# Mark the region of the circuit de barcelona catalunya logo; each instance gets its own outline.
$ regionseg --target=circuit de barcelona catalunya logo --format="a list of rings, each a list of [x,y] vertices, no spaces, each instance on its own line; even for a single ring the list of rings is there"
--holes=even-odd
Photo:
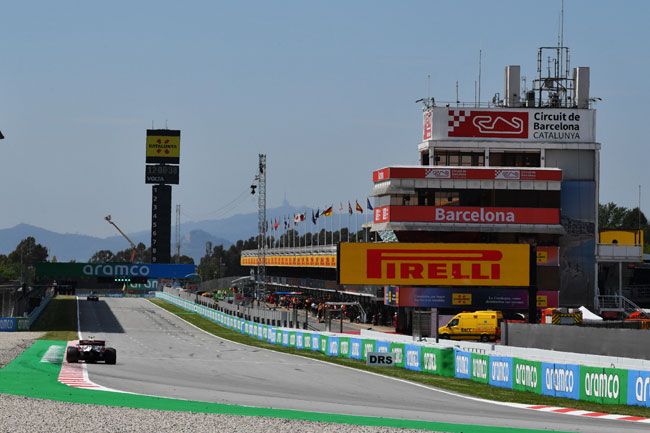
[[[470,137],[493,138],[515,138],[528,139],[528,112],[490,111],[449,110],[448,133],[448,137]]]
[[[437,244],[415,243],[379,244],[353,243],[340,243],[339,276],[340,284],[434,285],[438,284],[457,286],[527,286],[529,281],[530,245],[518,244]]]

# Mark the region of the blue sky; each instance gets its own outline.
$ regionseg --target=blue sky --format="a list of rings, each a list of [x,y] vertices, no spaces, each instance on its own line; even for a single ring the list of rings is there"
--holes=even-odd
[[[1,28],[0,129],[7,138],[1,141],[0,175],[3,180],[1,229],[25,222],[58,232],[81,233],[104,237],[116,233],[102,218],[109,213],[127,233],[150,228],[152,187],[144,184],[145,132],[150,127],[182,129],[180,185],[173,187],[173,204],[181,204],[183,221],[213,219],[256,210],[257,199],[246,193],[255,173],[258,153],[268,154],[267,206],[278,206],[285,197],[292,205],[318,207],[358,199],[361,203],[372,188],[371,171],[394,164],[417,164],[421,125],[421,107],[413,101],[426,95],[426,76],[431,75],[431,95],[438,100],[455,100],[455,83],[459,80],[461,101],[473,101],[478,69],[478,51],[482,49],[482,100],[489,100],[495,92],[503,93],[503,67],[518,64],[530,83],[536,74],[537,47],[557,44],[560,1],[429,1],[233,2],[197,1],[183,2],[60,2],[38,1],[5,3]],[[601,200],[634,208],[638,201],[638,185],[642,185],[642,209],[650,215],[648,113],[650,56],[648,32],[650,1],[566,1],[564,38],[571,54],[571,66],[591,66],[591,95],[602,98],[597,107],[597,138],[601,145]]]

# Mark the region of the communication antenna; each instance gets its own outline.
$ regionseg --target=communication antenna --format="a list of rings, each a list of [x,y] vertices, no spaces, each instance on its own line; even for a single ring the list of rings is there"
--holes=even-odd
[[[459,83],[457,79],[456,84],[456,105],[458,108],[459,102]]]
[[[427,77],[427,99],[430,100],[430,74],[428,74]]]
[[[181,205],[177,203],[176,208],[176,225],[175,229],[176,229],[175,233],[176,243],[176,264],[180,263],[180,244],[181,246],[180,237],[180,221]]]
[[[481,95],[481,82],[482,62],[482,49],[480,49],[479,52],[479,64],[478,83],[478,107],[480,107]]]

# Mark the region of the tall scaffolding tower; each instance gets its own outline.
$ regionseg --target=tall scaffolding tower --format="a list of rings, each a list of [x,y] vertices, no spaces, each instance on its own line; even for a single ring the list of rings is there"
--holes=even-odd
[[[266,154],[259,154],[258,174],[254,177],[257,182],[258,192],[258,251],[256,288],[257,290],[256,296],[259,303],[260,296],[265,294],[266,290],[266,234],[267,230],[266,217]]]

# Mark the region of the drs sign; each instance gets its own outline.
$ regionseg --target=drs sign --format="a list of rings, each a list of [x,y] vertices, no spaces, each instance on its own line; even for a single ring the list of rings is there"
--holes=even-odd
[[[391,367],[395,365],[395,356],[393,353],[381,352],[368,352],[366,356],[366,366],[385,367]]]

